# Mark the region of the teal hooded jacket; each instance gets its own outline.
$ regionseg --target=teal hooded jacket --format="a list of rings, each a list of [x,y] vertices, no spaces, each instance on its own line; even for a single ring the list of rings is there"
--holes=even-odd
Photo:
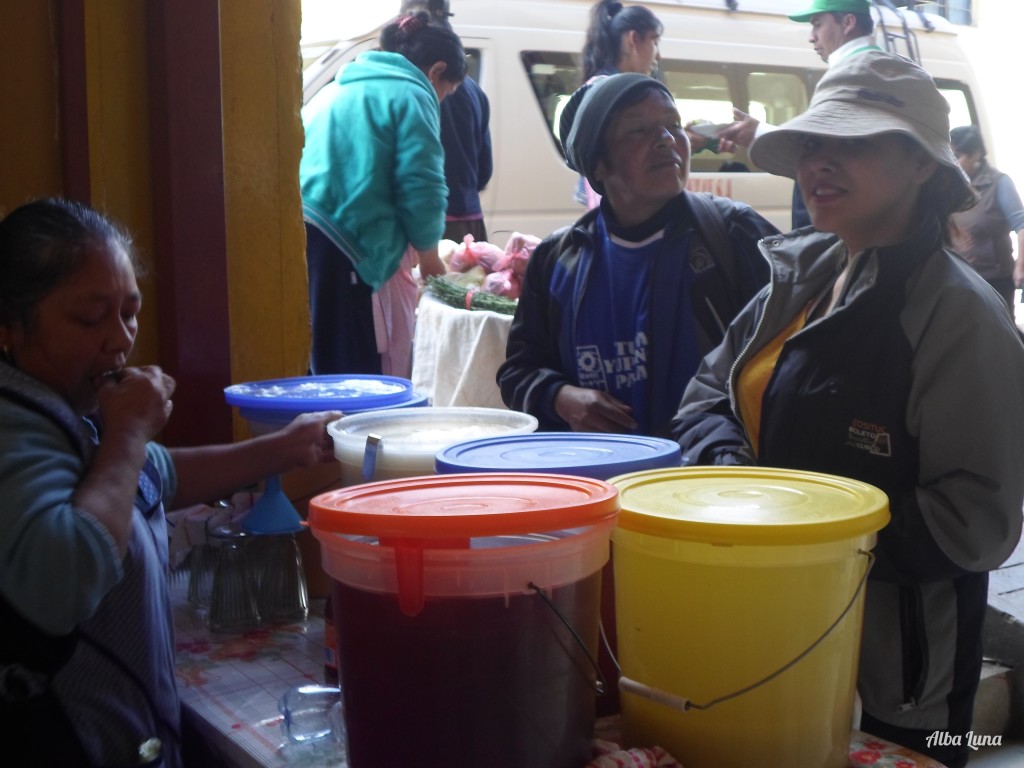
[[[443,233],[447,197],[437,95],[426,76],[402,54],[370,50],[343,67],[334,82],[323,88],[303,109],[305,145],[300,165],[300,182],[305,220],[319,229],[350,259],[360,278],[376,291],[396,270],[409,243],[419,250],[435,248]]]

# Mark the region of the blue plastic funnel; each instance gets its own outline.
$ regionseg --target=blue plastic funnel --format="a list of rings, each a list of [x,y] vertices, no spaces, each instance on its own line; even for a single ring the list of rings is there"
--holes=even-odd
[[[291,502],[281,489],[280,478],[277,474],[267,477],[264,492],[249,511],[240,519],[240,527],[247,532],[254,534],[278,534],[298,532],[303,529],[301,517]]]

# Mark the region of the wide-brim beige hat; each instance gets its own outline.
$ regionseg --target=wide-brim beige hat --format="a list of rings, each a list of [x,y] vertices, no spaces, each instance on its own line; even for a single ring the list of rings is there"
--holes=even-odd
[[[809,135],[836,138],[864,138],[892,132],[908,135],[926,150],[939,164],[948,168],[954,184],[962,185],[965,199],[972,197],[969,181],[957,162],[949,142],[949,105],[926,70],[903,57],[882,51],[871,50],[854,54],[831,67],[820,81],[805,112],[780,126],[761,135],[749,148],[749,155],[755,165],[773,174],[795,178],[802,149],[802,137]]]

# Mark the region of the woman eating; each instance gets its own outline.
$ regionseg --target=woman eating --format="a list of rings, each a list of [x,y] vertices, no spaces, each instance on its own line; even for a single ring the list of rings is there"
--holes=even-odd
[[[305,414],[275,434],[227,445],[169,449],[153,442],[171,415],[175,381],[157,366],[129,366],[142,301],[130,239],[96,211],[75,202],[52,199],[25,204],[0,221],[0,499],[0,621],[0,734],[40,765],[181,767],[179,703],[175,684],[173,627],[168,587],[168,538],[164,509],[214,501],[274,473],[335,460],[324,426],[339,413]]]

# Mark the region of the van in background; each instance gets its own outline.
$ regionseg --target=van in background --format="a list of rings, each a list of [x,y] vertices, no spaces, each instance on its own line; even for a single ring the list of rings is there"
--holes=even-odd
[[[490,97],[494,176],[481,198],[491,238],[501,247],[513,231],[543,236],[575,220],[585,210],[573,198],[576,174],[564,165],[556,136],[561,107],[580,83],[580,56],[593,0],[451,0],[452,24],[470,56],[470,72]],[[734,106],[776,126],[804,111],[825,67],[808,42],[809,25],[790,21],[786,15],[808,4],[799,0],[645,0],[664,25],[658,76],[674,93],[684,122],[700,119],[716,123],[731,122]],[[943,18],[896,7],[887,0],[876,0],[874,11],[879,45],[916,59],[932,74],[951,106],[951,125],[978,124],[992,147],[975,75],[953,26]],[[784,230],[789,230],[793,181],[762,172],[741,148],[734,154],[695,153],[688,188],[726,196],[749,204]],[[304,71],[304,102],[335,77],[339,69],[359,53],[376,47],[380,26],[336,43]]]

